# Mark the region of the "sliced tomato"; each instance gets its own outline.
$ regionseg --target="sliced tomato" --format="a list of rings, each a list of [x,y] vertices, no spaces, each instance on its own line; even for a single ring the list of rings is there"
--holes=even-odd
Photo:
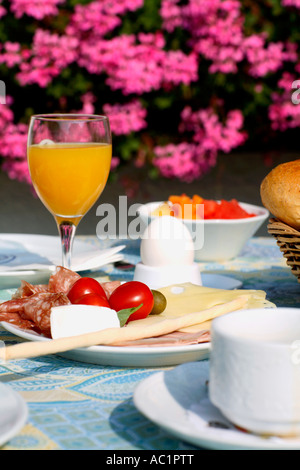
[[[218,203],[218,208],[216,212],[216,218],[223,219],[235,219],[248,218],[253,216],[255,214],[250,214],[242,208],[239,204],[237,200],[233,199],[231,201],[221,200],[219,204]]]
[[[179,195],[181,196],[172,195],[168,198],[172,205],[172,210],[175,217],[191,219],[203,219],[202,209],[197,210],[197,206],[199,209],[199,205],[204,205],[204,219],[237,219],[251,217],[255,216],[255,214],[249,213],[241,207],[236,199],[232,199],[231,201],[223,200],[220,201],[205,199],[198,195],[194,195],[191,199],[185,194]]]
[[[204,208],[204,219],[206,219],[215,218],[218,205],[216,201],[212,200],[203,200]]]
[[[130,281],[121,285],[114,290],[109,299],[109,303],[112,309],[116,310],[117,312],[124,309],[135,307],[137,307],[142,304],[140,308],[129,317],[128,321],[131,321],[145,318],[149,315],[152,310],[154,304],[154,300],[152,292],[149,287],[145,284],[141,282],[137,281]]]
[[[82,277],[75,282],[72,286],[67,295],[71,303],[76,303],[77,300],[87,294],[91,294],[92,293],[102,297],[107,300],[106,294],[103,288],[100,283],[96,280],[92,278],[88,277]]]

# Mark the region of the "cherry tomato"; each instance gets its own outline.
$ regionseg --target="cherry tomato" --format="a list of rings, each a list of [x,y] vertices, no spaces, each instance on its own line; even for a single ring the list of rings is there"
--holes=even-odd
[[[144,304],[140,308],[129,317],[128,321],[131,321],[145,318],[149,315],[152,310],[154,304],[154,300],[153,295],[151,291],[147,285],[141,282],[137,281],[131,281],[126,283],[122,284],[113,291],[109,299],[109,301],[111,308],[118,312],[120,310],[139,306],[140,304]]]
[[[102,297],[107,300],[106,294],[103,288],[98,281],[92,278],[86,277],[82,277],[75,282],[70,289],[67,295],[71,303],[76,303],[76,301],[84,295],[92,293]]]
[[[99,306],[104,307],[111,308],[109,303],[107,299],[102,296],[99,295],[94,293],[90,293],[84,295],[73,302],[74,304],[89,305]]]

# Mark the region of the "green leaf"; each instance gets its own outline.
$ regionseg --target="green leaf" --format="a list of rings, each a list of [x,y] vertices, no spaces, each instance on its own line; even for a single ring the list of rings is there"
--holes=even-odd
[[[123,327],[126,323],[131,314],[132,314],[142,307],[143,304],[140,304],[139,306],[126,309],[123,309],[117,312],[118,317],[120,322],[120,326]]]

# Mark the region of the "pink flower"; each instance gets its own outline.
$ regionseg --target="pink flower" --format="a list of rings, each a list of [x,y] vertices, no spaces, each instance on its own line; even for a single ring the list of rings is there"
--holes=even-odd
[[[78,34],[78,32],[84,33],[89,32],[95,37],[103,37],[108,33],[112,31],[117,27],[121,25],[122,21],[120,17],[129,11],[133,11],[143,6],[143,0],[120,0],[116,1],[106,0],[96,0],[84,5],[76,5],[73,14],[72,14],[70,23],[67,27],[66,32],[68,34]]]
[[[12,98],[9,96],[6,97],[6,104],[0,105],[0,140],[1,156],[4,157],[4,162],[2,165],[2,169],[7,172],[10,178],[30,183],[30,179],[27,162],[27,155],[26,151],[27,145],[27,135],[28,129],[25,124],[13,124],[14,116],[12,111],[9,107],[12,103]]]
[[[300,8],[300,0],[281,0],[282,5],[287,7],[291,6],[292,7]]]
[[[253,36],[244,40],[245,55],[250,65],[249,74],[256,77],[264,76],[271,72],[275,72],[282,67],[284,62],[290,60],[294,61],[297,60],[297,54],[290,48],[285,51],[283,43],[269,43],[265,48],[265,41],[263,36],[255,37],[257,43],[254,45]]]
[[[243,125],[243,117],[240,110],[233,110],[228,113],[225,123],[221,123],[217,115],[211,108],[203,109],[193,112],[190,107],[185,107],[181,115],[181,123],[179,129],[180,132],[193,132],[192,143],[184,142],[176,145],[170,144],[163,147],[158,146],[154,149],[155,157],[153,163],[160,171],[163,176],[170,178],[178,178],[186,182],[190,182],[200,177],[216,164],[218,152],[221,151],[227,153],[236,147],[243,144],[247,138],[247,134],[241,130]]]
[[[226,74],[238,72],[240,63],[245,60],[249,63],[249,74],[255,77],[260,77],[276,71],[282,67],[285,61],[297,61],[296,46],[291,43],[284,44],[280,42],[267,42],[267,35],[263,33],[246,36],[244,29],[245,19],[241,11],[241,2],[237,0],[211,0],[207,1],[191,0],[187,4],[180,6],[179,0],[162,0],[161,12],[164,29],[169,32],[173,31],[175,27],[179,26],[187,30],[191,36],[189,44],[194,52],[210,61],[209,71],[213,74],[219,72]],[[286,3],[290,2],[294,4],[291,0],[285,0]]]
[[[169,144],[163,147],[159,146],[154,148],[155,156],[153,163],[160,171],[161,175],[167,178],[177,178],[186,182],[190,182],[198,178],[208,170],[207,165],[204,159],[197,154],[197,145],[184,142],[177,145],[173,144]]]
[[[190,45],[196,53],[211,61],[210,72],[237,73],[237,64],[242,61],[244,56],[241,45],[243,40],[243,17],[240,10],[240,2],[236,0],[213,0],[200,2],[197,0],[190,0],[186,5],[182,6],[178,12],[182,19],[183,27],[191,33]]]
[[[54,77],[58,76],[65,67],[77,59],[78,49],[78,39],[76,38],[49,32],[41,29],[37,29],[34,35],[31,53],[20,65],[20,71],[15,75],[22,86],[35,83],[44,88],[51,82]]]
[[[18,64],[22,61],[21,52],[20,54],[21,49],[21,45],[19,43],[11,42],[8,41],[4,43],[3,48],[0,54],[0,63],[5,63],[7,67],[11,68],[12,67]]]
[[[11,11],[15,14],[16,18],[21,18],[25,14],[33,17],[39,20],[43,19],[47,15],[58,15],[58,5],[64,3],[66,0],[46,0],[48,1],[42,0],[11,0]]]
[[[107,73],[106,84],[113,90],[121,90],[124,95],[135,94],[140,95],[154,90],[158,90],[164,85],[173,84],[177,85],[182,83],[189,84],[198,78],[197,70],[198,66],[196,54],[187,55],[181,51],[165,51],[161,48],[164,43],[162,35],[158,34],[140,34],[138,39],[133,35],[121,35],[108,40],[103,39],[82,41],[80,45],[80,54],[78,62],[80,66],[85,68],[92,74]]]
[[[116,169],[120,163],[120,159],[117,157],[112,157],[111,164],[111,166],[110,170],[112,171]]]
[[[83,104],[82,108],[78,111],[75,111],[82,114],[95,114],[95,106],[94,104],[96,100],[96,98],[92,92],[88,92],[81,96],[81,100]]]
[[[116,135],[124,135],[128,134],[132,132],[136,132],[148,126],[145,119],[147,114],[146,109],[142,107],[141,103],[137,100],[131,100],[133,101],[123,104],[116,104],[112,105],[108,104],[103,105],[103,109],[104,113],[108,116],[110,123],[112,133]]]
[[[8,160],[5,160],[2,166],[3,171],[4,171],[8,174],[9,178],[13,180],[17,180],[21,182],[24,182],[28,184],[32,184],[27,162],[27,160],[12,160],[6,159]]]
[[[170,51],[166,53],[164,58],[162,62],[162,68],[164,76],[163,81],[168,84],[169,83],[176,85],[184,84],[189,85],[192,81],[197,81],[198,77],[198,59],[196,54],[192,53],[189,55],[184,54],[182,51],[176,50],[178,51]]]
[[[0,18],[6,14],[7,12],[5,8],[1,5],[2,1],[3,0],[0,0]]]
[[[296,78],[295,76],[289,73],[285,72],[282,76],[278,83],[278,87],[282,89],[282,93],[275,92],[272,94],[272,98],[273,102],[269,107],[268,114],[271,124],[272,129],[282,131],[284,131],[290,128],[295,128],[300,126],[300,111],[299,104],[294,104],[292,101],[292,92],[294,91],[292,88],[292,84]]]
[[[163,20],[163,27],[168,33],[173,32],[176,27],[182,27],[183,23],[181,12],[181,8],[178,6],[179,0],[163,0],[161,3],[160,14]]]
[[[32,85],[45,89],[45,99],[53,97],[53,107],[67,109],[72,97],[56,96],[59,87],[76,70],[72,82],[79,76],[79,81],[74,88],[74,100],[80,98],[81,104],[75,112],[105,114],[109,116],[112,131],[115,136],[126,136],[147,128],[152,117],[147,114],[157,105],[168,104],[167,93],[173,93],[172,100],[179,97],[173,112],[182,104],[179,128],[173,130],[172,136],[162,136],[166,145],[156,145],[154,163],[164,176],[191,181],[198,178],[214,166],[219,152],[228,153],[245,142],[247,135],[243,128],[243,115],[241,109],[234,109],[224,114],[230,103],[221,103],[220,96],[224,90],[227,97],[238,80],[243,97],[253,98],[253,107],[262,105],[271,98],[268,114],[270,127],[276,131],[300,126],[299,109],[291,100],[293,80],[299,79],[300,65],[297,37],[284,28],[279,28],[276,41],[267,32],[266,23],[258,18],[253,28],[247,21],[251,15],[240,0],[160,0],[159,12],[162,24],[150,30],[138,31],[139,20],[130,34],[126,34],[131,21],[141,13],[145,15],[147,4],[142,0],[95,0],[66,2],[66,0],[12,0],[4,3],[0,0],[0,17],[6,14],[6,8],[20,21],[20,44],[16,36],[0,44],[0,63],[5,75],[19,81],[20,86]],[[0,109],[0,143],[1,155],[4,159],[4,169],[12,177],[27,181],[26,164],[26,125],[16,122],[11,106],[11,98],[7,96],[7,104]],[[280,0],[282,7],[277,10],[287,18],[290,14],[295,16],[300,8],[300,0]],[[142,148],[137,153],[134,165],[143,165],[149,156]],[[210,81],[208,93],[213,89],[213,96],[207,96],[204,87]],[[112,169],[120,163],[116,155],[112,163]],[[207,107],[198,109],[203,96]],[[161,129],[156,127],[153,132],[159,137]],[[24,21],[27,34],[21,35]],[[248,8],[255,8],[256,2]],[[24,104],[25,109],[32,105]]]

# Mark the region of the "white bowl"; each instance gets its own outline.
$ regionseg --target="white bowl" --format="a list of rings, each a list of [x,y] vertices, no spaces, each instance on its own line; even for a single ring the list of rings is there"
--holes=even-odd
[[[239,202],[240,206],[248,212],[256,214],[254,217],[239,219],[227,219],[183,220],[184,224],[188,227],[192,235],[195,247],[195,261],[217,261],[228,260],[236,257],[240,252],[248,240],[253,236],[269,215],[269,211],[262,207],[241,202]],[[154,210],[164,203],[164,201],[142,204],[138,209],[138,214],[144,224],[146,225],[155,218],[160,217],[151,215]]]
[[[265,309],[252,309],[230,313],[213,320],[211,331],[210,371],[209,384],[209,394],[210,400],[223,414],[232,423],[248,431],[262,435],[292,436],[300,434],[300,309],[294,308],[267,308]]]

